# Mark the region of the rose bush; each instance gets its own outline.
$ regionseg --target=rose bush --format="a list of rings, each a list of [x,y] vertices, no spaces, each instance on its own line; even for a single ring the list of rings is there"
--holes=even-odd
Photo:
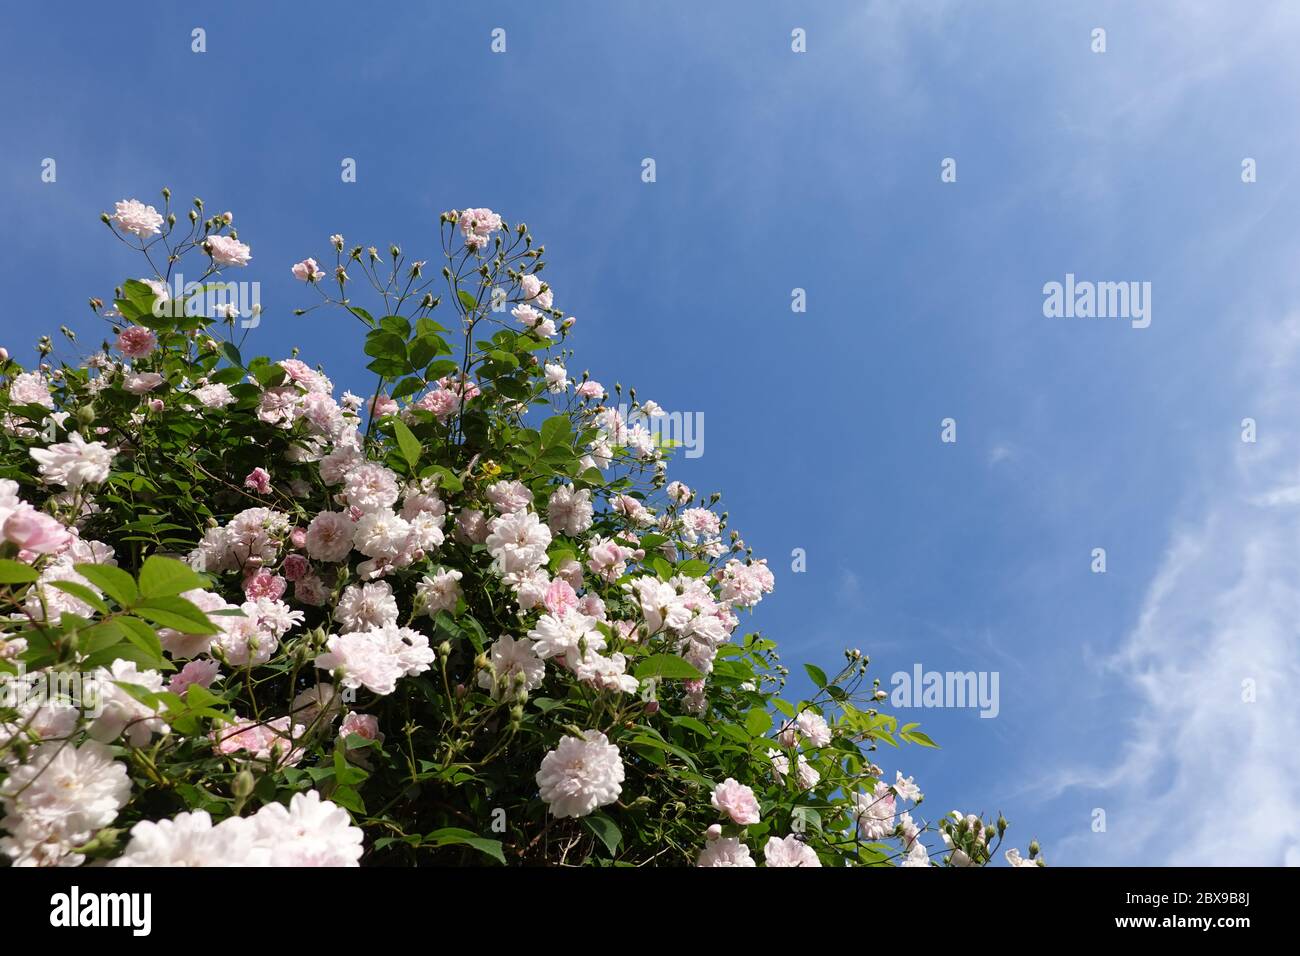
[[[545,248],[486,208],[441,215],[441,267],[330,237],[332,265],[308,257],[290,268],[322,307],[337,307],[362,325],[374,394],[336,396],[327,374],[294,356],[280,361],[242,355],[240,305],[213,299],[223,272],[252,260],[228,213],[207,217],[201,200],[178,218],[165,191],[162,211],[132,199],[102,217],[117,238],[144,253],[151,275],[124,283],[110,306],[91,300],[110,328],[100,351],[59,360],[51,338],[39,341],[40,365],[25,371],[4,352],[0,403],[1,665],[9,698],[0,700],[0,849],[16,865],[175,865],[530,864],[767,866],[984,864],[994,857],[1007,823],[954,813],[926,824],[914,780],[873,762],[877,743],[934,746],[924,733],[877,710],[884,695],[856,650],[834,674],[806,667],[817,693],[805,701],[782,698],[787,676],[772,641],[739,625],[775,582],[709,497],[666,477],[668,455],[646,423],[658,407],[574,373],[567,318],[543,276]],[[203,262],[201,280],[178,292],[169,286],[181,262]]]

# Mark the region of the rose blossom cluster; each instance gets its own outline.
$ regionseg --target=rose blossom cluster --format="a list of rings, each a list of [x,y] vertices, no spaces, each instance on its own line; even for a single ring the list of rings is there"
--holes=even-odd
[[[84,862],[97,832],[114,824],[133,797],[128,764],[109,747],[139,750],[183,741],[235,773],[303,779],[342,759],[367,768],[367,749],[385,739],[380,715],[444,690],[473,734],[510,740],[533,705],[580,702],[585,715],[550,732],[526,765],[531,795],[559,825],[638,799],[623,788],[645,774],[637,740],[625,732],[642,713],[707,726],[720,710],[741,614],[774,590],[774,577],[707,500],[679,481],[667,482],[665,455],[643,420],[662,413],[654,402],[635,403],[633,420],[606,404],[607,390],[585,373],[573,377],[561,358],[532,357],[534,393],[568,412],[574,437],[566,469],[542,476],[511,466],[508,450],[491,448],[452,469],[427,463],[469,410],[524,429],[528,402],[503,401],[490,377],[445,365],[413,385],[336,398],[329,377],[295,357],[242,370],[169,371],[163,360],[175,339],[129,324],[112,346],[130,365],[96,355],[85,389],[91,396],[113,387],[135,397],[126,430],[77,425],[56,403],[57,379],[46,369],[9,375],[9,406],[49,411],[63,439],[51,441],[7,414],[3,426],[28,442],[40,493],[25,500],[16,481],[0,481],[0,534],[10,554],[36,571],[21,608],[26,621],[57,621],[66,613],[92,619],[106,594],[76,564],[117,565],[119,554],[78,530],[117,469],[132,469],[153,415],[178,409],[203,426],[247,427],[254,458],[218,480],[228,503],[211,508],[221,518],[193,532],[186,562],[204,584],[178,596],[209,618],[213,633],[190,633],[178,622],[156,628],[171,674],[122,658],[92,669],[89,686],[99,705],[91,716],[68,700],[27,708],[0,722],[0,847],[16,864],[75,865]],[[750,847],[766,866],[821,866],[819,855],[796,824],[769,827],[760,847],[749,828],[774,819],[770,793],[826,790],[846,734],[817,707],[805,706],[780,722],[754,751],[756,763],[697,789],[692,815],[714,820],[691,851],[700,866],[756,866]],[[330,803],[310,789],[241,817],[242,797],[220,823],[202,808],[132,825],[114,865],[356,865],[363,842],[341,789]],[[865,787],[839,797],[841,838],[873,845],[897,839],[903,866],[930,865],[906,805],[922,799],[910,777],[889,784],[869,765]],[[540,350],[570,327],[548,283],[527,270],[510,273],[516,292],[513,335]],[[488,208],[443,214],[472,253],[513,232]],[[195,689],[221,689],[227,708],[192,734],[161,699],[207,699]],[[247,265],[250,248],[221,230],[231,222],[227,213],[199,245],[217,267]],[[134,201],[118,203],[115,226],[146,241],[163,227],[156,210]],[[679,676],[653,683],[633,673],[644,656],[667,658]],[[957,866],[975,824],[964,818],[944,833]],[[292,275],[314,287],[325,275],[315,258],[293,264]],[[411,458],[398,440],[404,429],[437,436]],[[622,466],[654,478],[650,494],[615,478]],[[5,635],[0,657],[23,654],[24,638]],[[758,703],[758,678],[735,693]],[[280,699],[262,695],[262,686],[280,686]]]

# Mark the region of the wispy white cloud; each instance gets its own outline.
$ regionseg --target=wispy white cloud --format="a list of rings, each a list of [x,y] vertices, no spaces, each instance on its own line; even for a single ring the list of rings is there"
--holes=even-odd
[[[1148,588],[1138,620],[1118,652],[1104,662],[1105,671],[1127,691],[1137,707],[1118,761],[1104,768],[1071,766],[1057,772],[1051,790],[1084,792],[1107,814],[1104,834],[1078,827],[1056,845],[1060,858],[1088,864],[1271,865],[1300,862],[1300,720],[1295,688],[1300,684],[1300,430],[1291,425],[1300,396],[1300,315],[1269,328],[1250,355],[1272,357],[1262,376],[1256,412],[1266,431],[1257,444],[1237,443],[1233,465],[1202,497],[1202,511],[1175,530],[1160,568]]]

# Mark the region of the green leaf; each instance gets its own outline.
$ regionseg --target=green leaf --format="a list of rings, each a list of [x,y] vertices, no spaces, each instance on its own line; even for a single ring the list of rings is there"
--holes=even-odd
[[[827,676],[823,670],[815,665],[807,663],[804,666],[807,673],[819,689],[826,687],[828,680]]]
[[[904,740],[925,747],[938,749],[939,745],[932,740],[927,734],[917,730],[903,731],[901,735]]]
[[[418,368],[426,365],[435,357],[440,354],[450,353],[450,348],[441,337],[434,334],[422,334],[411,343],[409,351],[410,360],[413,366]]]
[[[220,347],[221,354],[230,362],[241,369],[244,367],[242,358],[237,347],[229,342],[223,342]]]
[[[638,664],[633,675],[639,680],[654,678],[683,679],[695,680],[704,677],[697,669],[683,658],[670,654],[661,654],[647,657]]]
[[[395,437],[402,455],[412,470],[414,470],[419,461],[421,453],[421,445],[408,426],[398,419],[393,419],[393,426]]]
[[[73,566],[76,571],[123,607],[131,607],[139,598],[135,581],[125,570],[109,565],[84,563]]]
[[[92,655],[119,644],[126,636],[124,629],[116,619],[108,619],[80,632],[78,636],[78,651],[83,657]],[[56,582],[65,584],[71,582]]]
[[[17,584],[35,582],[38,577],[37,572],[28,565],[16,561],[5,559],[0,559],[0,584]]]
[[[330,799],[334,802],[355,814],[363,815],[367,812],[364,803],[356,790],[348,786],[338,786],[331,792]]]
[[[109,607],[91,588],[77,582],[64,580],[49,581],[49,585],[73,596],[103,614],[111,613]]]
[[[185,634],[202,635],[214,635],[220,631],[203,611],[187,600],[179,597],[171,596],[152,598],[141,603],[133,609],[137,615],[159,626],[173,628]]]
[[[772,715],[762,708],[753,708],[747,714],[745,720],[745,726],[752,737],[762,737],[771,729],[773,722]]]
[[[408,355],[405,337],[384,328],[368,333],[365,340],[364,350],[365,354],[377,358],[401,359],[404,363]]]
[[[570,420],[564,415],[558,415],[547,419],[540,427],[541,441],[543,448],[548,448],[563,444],[568,444],[571,440],[572,429]]]
[[[436,846],[451,845],[467,845],[495,859],[504,865],[505,859],[500,841],[483,838],[469,831],[457,828],[445,828],[428,834],[426,839]]]
[[[143,652],[149,655],[154,659],[161,660],[163,653],[159,637],[154,629],[147,623],[135,617],[123,616],[114,619],[121,626],[128,641]]]
[[[603,813],[596,813],[581,818],[584,826],[599,838],[612,856],[616,855],[622,840],[622,834],[615,822]]]
[[[378,322],[382,328],[400,335],[404,340],[410,337],[411,333],[411,328],[409,320],[402,316],[396,315],[389,315],[381,318]]]
[[[185,591],[204,588],[204,582],[189,566],[177,560],[156,555],[152,555],[145,559],[139,577],[139,587],[141,595],[148,598],[177,595]]]
[[[466,290],[458,290],[458,297],[461,303],[468,311],[472,312],[478,308],[478,300]]]
[[[685,727],[703,736],[707,739],[711,739],[713,735],[706,724],[696,718],[684,715],[674,717],[673,723],[677,726]]]
[[[709,571],[709,564],[701,560],[695,559],[680,562],[677,567],[678,573],[688,577],[697,578],[701,577]]]

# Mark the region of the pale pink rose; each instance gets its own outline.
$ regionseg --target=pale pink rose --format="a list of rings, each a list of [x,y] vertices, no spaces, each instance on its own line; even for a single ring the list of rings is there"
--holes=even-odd
[[[460,406],[461,400],[455,393],[439,388],[427,393],[411,407],[431,412],[439,419],[444,420],[456,412]]]
[[[445,376],[437,381],[438,386],[459,396],[466,401],[474,398],[480,394],[480,388],[472,381],[455,379],[450,376]]]
[[[260,494],[269,494],[272,489],[269,473],[264,469],[260,467],[256,467],[244,478],[244,487],[252,490]]]
[[[577,605],[578,612],[603,622],[607,619],[607,610],[604,602],[597,594],[589,593],[580,598]]]
[[[168,686],[168,690],[182,696],[190,685],[197,685],[204,688],[209,688],[221,670],[217,661],[208,659],[191,660],[176,674],[171,677]]]
[[[71,540],[72,536],[62,524],[52,517],[24,503],[10,514],[3,524],[3,538],[16,545],[23,551],[38,554],[54,554],[62,550]]]
[[[191,393],[205,408],[223,408],[233,403],[236,399],[225,384],[208,384],[195,389]]]
[[[383,739],[379,731],[379,724],[376,716],[354,712],[349,712],[344,718],[340,727],[339,738],[346,741],[347,737],[354,734],[368,740]]]
[[[567,581],[557,578],[548,586],[543,599],[543,603],[548,612],[557,616],[561,616],[565,610],[577,607],[578,603],[577,596],[573,588]]]
[[[290,582],[296,582],[306,575],[310,569],[309,561],[301,554],[290,554],[283,560],[282,569],[284,577]]]
[[[289,535],[289,541],[292,547],[299,550],[304,549],[306,544],[306,533],[304,529],[300,528],[294,528]]]
[[[160,385],[164,380],[162,374],[151,372],[136,373],[125,376],[123,384],[124,389],[132,394],[141,395],[147,393]]]
[[[576,590],[583,586],[583,573],[581,563],[571,557],[567,557],[561,560],[556,572],[557,576],[564,579]]]
[[[726,837],[707,841],[697,860],[696,867],[744,867],[751,868],[756,866],[747,847],[734,837]]]
[[[314,574],[309,574],[295,581],[294,596],[298,602],[311,606],[321,606],[325,604],[329,596],[328,590],[319,576]]]
[[[112,218],[123,231],[131,233],[141,238],[146,238],[159,233],[165,218],[151,205],[147,205],[135,199],[118,201],[115,205],[115,213]]]
[[[244,579],[243,586],[244,594],[250,600],[256,600],[260,598],[268,598],[272,600],[279,600],[283,595],[287,586],[285,578],[274,574],[264,568]]]
[[[524,510],[532,504],[533,500],[532,492],[520,481],[497,481],[487,488],[487,496],[495,508],[502,514],[508,514]]]
[[[711,803],[715,808],[729,816],[733,822],[743,825],[751,824],[759,822],[760,814],[758,801],[752,789],[739,783],[734,778],[726,778],[724,782],[716,786],[711,796]]]
[[[206,246],[214,262],[220,266],[245,266],[251,259],[251,251],[249,246],[229,236],[219,235],[209,236],[206,242]]]
[[[49,408],[54,408],[54,401],[49,389],[48,383],[44,375],[39,372],[23,372],[13,378],[9,388],[9,397],[11,404],[17,405],[32,404],[39,404]]]
[[[292,724],[290,718],[286,716],[264,723],[240,720],[231,725],[213,729],[211,736],[216,750],[222,754],[233,754],[246,750],[253,758],[263,760],[274,757],[278,765],[293,765],[300,761],[304,753],[303,749],[293,745],[304,737],[306,729],[302,724]]]
[[[155,413],[161,412],[165,406],[163,399],[153,399],[148,402],[148,406],[151,411]]]
[[[471,247],[480,248],[494,231],[501,229],[502,223],[501,216],[486,208],[467,208],[459,212],[458,223],[468,245],[472,245],[470,240],[479,240]]]
[[[397,402],[389,396],[381,393],[372,397],[368,404],[368,408],[371,415],[377,418],[382,417],[396,413],[399,407]]]
[[[465,509],[458,514],[456,522],[456,537],[464,543],[477,544],[485,542],[489,534],[489,529],[483,514],[479,510]]]
[[[317,560],[328,562],[336,562],[344,560],[351,553],[354,530],[354,523],[348,515],[342,512],[322,512],[313,518],[306,531],[305,544],[308,555]]]
[[[152,330],[137,326],[131,326],[119,333],[116,342],[116,347],[121,353],[129,358],[135,359],[144,357],[151,353],[157,346],[157,336]]]
[[[291,270],[294,277],[300,281],[309,282],[315,282],[324,277],[325,273],[319,269],[318,264],[314,258],[308,258],[293,265]]]
[[[513,309],[511,314],[525,327],[530,329],[536,327],[543,318],[543,314],[531,306],[523,304],[517,306]]]
[[[797,835],[792,834],[784,838],[770,837],[763,850],[767,867],[801,867],[806,868],[821,867],[820,859],[812,848],[798,839]]]
[[[589,380],[578,385],[575,391],[578,397],[583,398],[599,399],[603,397],[606,392],[600,383],[593,380]]]

